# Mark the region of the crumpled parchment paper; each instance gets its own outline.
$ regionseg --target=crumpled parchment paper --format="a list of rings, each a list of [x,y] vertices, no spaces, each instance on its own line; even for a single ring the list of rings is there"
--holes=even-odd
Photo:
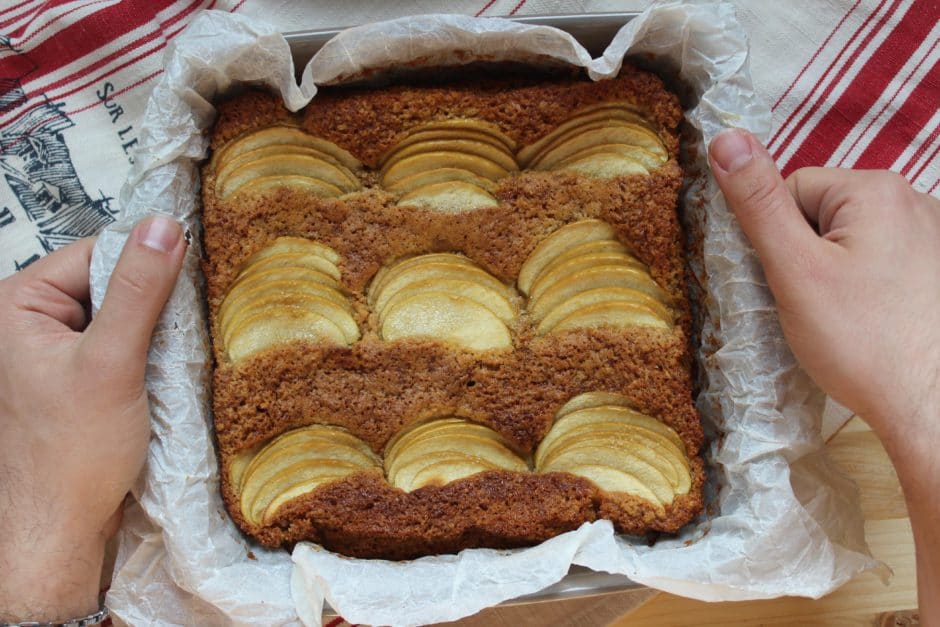
[[[675,593],[708,600],[749,599],[785,595],[822,596],[864,569],[883,568],[867,553],[856,489],[831,466],[821,445],[820,426],[824,398],[797,365],[784,342],[759,264],[706,169],[703,146],[721,129],[738,125],[766,139],[771,116],[752,89],[747,62],[747,40],[728,3],[659,1],[620,31],[601,58],[594,59],[568,34],[546,27],[449,15],[412,17],[350,29],[330,41],[309,63],[298,86],[286,41],[269,27],[231,14],[206,12],[169,46],[166,69],[148,104],[134,167],[121,193],[122,216],[99,237],[92,263],[92,301],[100,305],[109,277],[132,224],[150,212],[165,212],[184,222],[193,237],[182,276],[162,316],[150,353],[147,380],[154,421],[148,462],[125,517],[115,577],[107,601],[115,615],[130,624],[319,624],[324,600],[352,623],[409,625],[457,619],[510,598],[537,591],[561,579],[572,564],[629,576],[634,581]],[[583,67],[594,81],[617,74],[625,54],[649,56],[677,72],[698,100],[686,117],[702,138],[688,149],[700,174],[689,180],[684,221],[704,250],[692,268],[705,291],[703,346],[698,356],[703,374],[699,407],[713,443],[708,451],[710,513],[678,536],[649,545],[614,533],[608,521],[594,522],[532,548],[508,551],[474,550],[399,563],[345,558],[308,544],[297,545],[292,556],[249,544],[228,518],[221,499],[209,408],[207,336],[199,270],[198,162],[207,155],[206,131],[214,120],[213,98],[236,84],[265,85],[280,93],[294,111],[316,96],[316,84],[335,83],[401,63],[452,64],[455,49],[489,60],[550,59]]]

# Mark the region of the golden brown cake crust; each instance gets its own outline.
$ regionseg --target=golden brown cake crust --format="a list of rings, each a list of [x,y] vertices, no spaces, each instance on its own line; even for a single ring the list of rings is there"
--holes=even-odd
[[[408,424],[431,416],[458,415],[494,428],[522,454],[531,453],[550,427],[555,413],[572,395],[595,390],[621,392],[634,400],[639,409],[677,430],[692,460],[692,490],[659,512],[640,498],[603,493],[587,480],[561,473],[525,474],[496,471],[409,493],[390,487],[379,474],[360,473],[322,487],[283,506],[272,523],[262,528],[245,522],[225,472],[221,472],[225,502],[240,528],[270,547],[308,539],[349,556],[401,559],[480,546],[507,547],[530,545],[599,518],[609,518],[623,533],[674,532],[701,512],[704,474],[701,458],[702,428],[692,400],[689,312],[681,229],[675,207],[683,175],[676,161],[681,107],[654,76],[625,67],[618,78],[601,82],[566,79],[513,87],[500,80],[464,85],[391,87],[382,89],[324,89],[301,114],[292,115],[272,96],[251,91],[223,104],[210,143],[215,149],[246,131],[287,122],[337,143],[369,166],[411,126],[432,119],[475,117],[490,121],[523,146],[541,137],[579,108],[599,101],[626,100],[642,110],[658,126],[671,160],[650,175],[600,179],[556,172],[525,172],[500,180],[496,194],[499,206],[451,216],[394,204],[396,197],[375,186],[340,199],[322,199],[287,187],[240,194],[234,201],[216,198],[211,165],[203,169],[205,269],[211,321],[242,261],[283,234],[304,237],[326,243],[340,255],[341,284],[350,292],[363,338],[349,348],[298,343],[266,351],[233,366],[214,343],[213,410],[222,468],[231,456],[290,429],[317,422],[344,426],[380,453],[390,438]],[[525,258],[544,237],[566,223],[591,216],[609,222],[672,297],[677,324],[670,332],[641,328],[580,330],[539,338],[525,315],[513,326],[513,352],[470,354],[427,340],[381,341],[363,295],[369,282],[385,262],[406,255],[436,251],[459,251],[508,284],[513,283]]]

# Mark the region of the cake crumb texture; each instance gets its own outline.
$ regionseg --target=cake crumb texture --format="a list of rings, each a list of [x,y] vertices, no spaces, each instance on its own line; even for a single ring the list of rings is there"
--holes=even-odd
[[[204,269],[214,358],[213,407],[224,498],[233,519],[244,531],[266,546],[287,546],[306,539],[353,557],[403,559],[476,547],[508,548],[531,545],[599,518],[611,519],[618,531],[631,534],[674,533],[701,513],[704,477],[702,428],[693,401],[690,344],[691,323],[681,228],[676,208],[683,175],[677,160],[681,107],[657,77],[626,65],[617,78],[596,83],[578,78],[515,80],[496,79],[438,85],[406,84],[375,88],[324,88],[302,112],[292,114],[273,95],[249,90],[223,102],[209,143],[214,151],[245,133],[273,125],[292,125],[337,144],[361,161],[363,191],[327,199],[292,187],[272,187],[221,198],[216,195],[212,163],[203,168]],[[380,454],[393,436],[414,423],[434,417],[457,416],[493,428],[521,455],[530,456],[552,425],[555,412],[574,395],[597,390],[626,394],[639,410],[677,431],[691,462],[692,489],[661,510],[634,496],[605,493],[588,480],[569,474],[492,471],[408,493],[390,486],[379,472],[357,472],[287,502],[268,525],[252,525],[243,518],[227,469],[231,458],[289,430],[316,422],[344,427]],[[588,217],[606,221],[668,294],[675,324],[670,330],[642,327],[578,329],[540,337],[525,312],[512,324],[513,351],[472,353],[419,337],[388,343],[377,334],[378,323],[364,296],[371,280],[382,267],[401,257],[433,252],[460,252],[508,286],[513,286],[525,259],[542,240],[562,226]],[[375,184],[380,157],[413,127],[434,120],[476,118],[494,124],[521,147],[540,139],[584,106],[609,101],[626,102],[650,121],[669,153],[669,161],[649,174],[598,179],[571,172],[520,171],[498,181],[494,194],[498,205],[452,215],[396,204],[398,197]],[[350,301],[362,338],[348,347],[293,341],[231,364],[222,348],[215,315],[245,260],[281,236],[303,237],[330,247],[339,254],[340,286]]]

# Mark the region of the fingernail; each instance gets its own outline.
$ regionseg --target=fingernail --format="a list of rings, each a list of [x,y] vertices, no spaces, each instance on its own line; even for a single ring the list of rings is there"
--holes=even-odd
[[[157,215],[144,219],[139,228],[139,240],[141,244],[150,248],[164,253],[168,253],[175,249],[182,236],[182,228],[178,222],[166,216]]]
[[[743,167],[752,160],[753,155],[751,143],[747,133],[739,129],[728,129],[718,134],[712,141],[710,145],[710,154],[713,161],[725,172],[731,173]]]

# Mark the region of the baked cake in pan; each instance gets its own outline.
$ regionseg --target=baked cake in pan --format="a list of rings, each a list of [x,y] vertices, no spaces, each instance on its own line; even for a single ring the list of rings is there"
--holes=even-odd
[[[595,83],[580,77],[475,78],[447,83],[323,89],[302,112],[292,115],[269,93],[245,92],[223,103],[211,137],[212,157],[203,170],[205,269],[214,360],[213,405],[224,499],[235,523],[267,547],[309,540],[349,556],[401,559],[474,547],[528,546],[596,519],[607,518],[623,533],[675,532],[702,511],[702,429],[692,399],[689,308],[677,200],[683,174],[677,162],[680,106],[656,76],[627,66],[613,79]]]

